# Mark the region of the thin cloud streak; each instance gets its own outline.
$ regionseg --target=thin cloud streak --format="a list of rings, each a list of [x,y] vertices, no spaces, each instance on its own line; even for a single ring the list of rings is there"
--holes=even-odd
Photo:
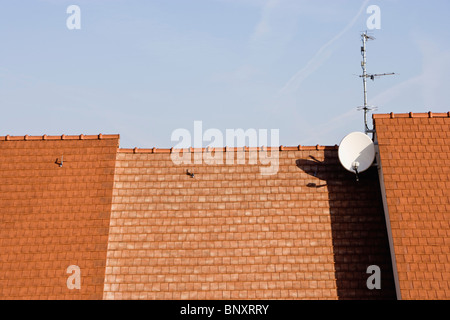
[[[422,66],[422,70],[421,74],[415,76],[405,80],[394,86],[378,94],[371,99],[376,106],[382,107],[390,103],[396,103],[396,108],[401,108],[405,111],[412,111],[409,109],[414,108],[420,110],[424,110],[424,108],[429,108],[435,111],[437,109],[446,108],[446,105],[440,105],[438,97],[448,87],[449,83],[446,70],[450,69],[450,51],[447,49],[442,49],[438,44],[419,36],[419,40],[416,40],[417,45],[423,56]],[[413,100],[415,105],[410,105]]]
[[[278,6],[280,2],[280,0],[268,0],[264,6],[262,10],[261,17],[257,25],[256,26],[252,36],[252,42],[253,42],[270,32],[269,20],[270,20],[271,13],[274,9],[274,8]]]
[[[306,66],[296,73],[285,85],[278,93],[284,94],[292,91],[298,89],[301,83],[308,77],[318,69],[331,55],[333,51],[326,51],[330,46],[340,38],[356,23],[358,19],[364,11],[368,4],[370,0],[365,0],[357,14],[355,16],[340,33],[339,33],[324,45],[320,48],[313,58],[308,62]]]
[[[358,118],[361,117],[361,128],[362,126],[362,113],[358,112],[355,107],[345,112],[334,117],[326,122],[322,124],[317,125],[314,131],[309,131],[308,138],[303,143],[312,144],[317,143],[317,141],[323,141],[330,133],[335,132],[339,132],[339,129],[347,128],[353,124],[358,123]]]

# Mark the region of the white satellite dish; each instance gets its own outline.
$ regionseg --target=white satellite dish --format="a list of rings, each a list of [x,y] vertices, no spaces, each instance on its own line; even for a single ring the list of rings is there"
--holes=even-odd
[[[343,167],[347,170],[353,173],[355,173],[358,178],[358,174],[367,170],[371,167],[375,159],[375,147],[373,142],[370,137],[365,134],[361,132],[353,132],[345,137],[341,142],[339,148],[338,153],[339,159]]]

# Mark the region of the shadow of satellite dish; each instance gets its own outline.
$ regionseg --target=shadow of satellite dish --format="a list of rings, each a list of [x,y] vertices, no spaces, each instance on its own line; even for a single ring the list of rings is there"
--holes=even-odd
[[[325,157],[325,159],[321,161],[310,154],[308,159],[296,159],[296,166],[304,172],[320,180],[325,181],[325,183],[319,184],[311,182],[306,185],[307,187],[312,188],[322,188],[328,186],[328,181],[330,173],[329,167],[336,164],[329,157]]]

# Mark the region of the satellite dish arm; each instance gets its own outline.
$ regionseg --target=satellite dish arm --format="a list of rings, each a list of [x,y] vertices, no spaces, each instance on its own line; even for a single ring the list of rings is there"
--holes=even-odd
[[[358,183],[359,181],[359,173],[357,169],[358,168],[355,168],[356,180]]]
[[[359,182],[359,171],[358,173],[359,164],[358,162],[354,162],[353,165],[353,170],[355,171],[356,177],[356,181]]]

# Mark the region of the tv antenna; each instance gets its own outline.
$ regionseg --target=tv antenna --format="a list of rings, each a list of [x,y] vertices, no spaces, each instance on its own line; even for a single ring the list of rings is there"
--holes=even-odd
[[[367,79],[371,79],[373,81],[379,77],[391,75],[395,75],[395,73],[372,74],[368,74],[367,71],[366,43],[370,40],[375,40],[374,36],[367,35],[369,33],[365,32],[361,34],[363,45],[361,48],[361,53],[363,57],[361,64],[362,69],[364,73],[358,77],[363,78],[364,98],[364,105],[358,108],[359,111],[364,110],[364,118],[365,132],[366,134],[375,132],[374,130],[370,130],[368,126],[368,112],[372,110],[376,110],[378,108],[374,106],[369,106],[367,100]]]

